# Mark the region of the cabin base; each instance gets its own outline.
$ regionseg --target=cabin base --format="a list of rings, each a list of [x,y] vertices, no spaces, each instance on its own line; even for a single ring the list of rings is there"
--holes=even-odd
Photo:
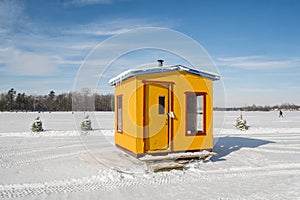
[[[213,154],[212,156],[216,156],[216,153],[212,152],[212,149],[206,149],[192,150],[180,151],[164,152],[158,152],[144,153],[138,154],[127,149],[117,144],[116,143],[116,147],[117,147],[128,154],[136,158],[140,158],[144,157],[148,155],[155,157],[162,156],[173,155],[177,153],[187,153],[200,152],[198,153],[205,152],[203,151],[209,152]]]

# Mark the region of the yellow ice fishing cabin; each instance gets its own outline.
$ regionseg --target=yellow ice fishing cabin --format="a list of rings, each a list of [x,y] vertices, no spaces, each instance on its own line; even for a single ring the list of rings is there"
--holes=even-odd
[[[115,145],[137,158],[148,154],[154,155],[159,154],[165,154],[173,152],[183,152],[207,150],[211,150],[213,146],[213,81],[221,79],[219,75],[212,73],[189,68],[181,65],[169,66],[163,66],[163,60],[159,60],[159,66],[148,68],[139,68],[125,71],[116,77],[111,79],[109,83],[115,87]]]

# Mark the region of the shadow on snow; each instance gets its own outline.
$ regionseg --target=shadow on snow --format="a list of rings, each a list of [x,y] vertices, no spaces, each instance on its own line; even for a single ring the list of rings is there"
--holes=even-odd
[[[242,137],[233,137],[228,136],[224,137],[220,137],[216,138],[217,140],[216,144],[214,145],[213,152],[214,152],[218,154],[218,156],[212,157],[210,160],[214,162],[227,160],[224,157],[235,151],[237,151],[241,149],[242,148],[255,148],[260,146],[265,145],[269,143],[273,143],[275,142],[265,140],[248,138]]]

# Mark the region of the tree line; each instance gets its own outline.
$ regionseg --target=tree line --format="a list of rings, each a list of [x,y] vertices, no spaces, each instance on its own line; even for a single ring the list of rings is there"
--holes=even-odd
[[[75,110],[84,111],[90,111],[94,110],[99,111],[113,111],[114,107],[114,98],[113,94],[109,94],[103,95],[92,93],[87,89],[85,89],[81,92],[71,92],[67,93],[57,94],[52,90],[46,95],[28,95],[24,93],[18,92],[12,87],[8,92],[0,94],[0,111],[37,111],[41,112],[50,111],[71,111]]]
[[[250,106],[239,107],[221,108],[214,108],[214,110],[225,111],[264,111],[281,110],[300,110],[300,106],[298,105],[293,104],[289,103],[284,103],[280,105],[268,106],[258,106],[254,104]]]
[[[46,95],[28,95],[24,93],[19,93],[12,87],[8,92],[0,94],[0,111],[40,111],[38,112],[47,111],[110,111],[114,110],[114,94],[101,94],[93,93],[88,89],[83,89],[79,92],[73,92],[58,94],[58,95],[52,90]],[[215,107],[214,110],[229,111],[236,111],[240,110],[245,111],[269,111],[282,109],[283,110],[300,110],[300,106],[298,105],[288,103],[284,103],[284,104],[272,106],[258,106],[254,104],[250,106],[238,107],[223,108]]]

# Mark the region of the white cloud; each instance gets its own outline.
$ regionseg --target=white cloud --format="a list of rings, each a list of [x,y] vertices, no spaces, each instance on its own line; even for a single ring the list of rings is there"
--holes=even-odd
[[[256,70],[260,69],[262,70],[271,69],[269,70],[278,69],[284,69],[288,68],[299,67],[300,65],[300,59],[298,58],[277,58],[261,56],[247,56],[243,57],[229,57],[217,58],[215,63],[219,66],[236,67],[234,68],[251,69]]]
[[[66,5],[75,5],[82,6],[87,5],[102,4],[110,4],[121,1],[119,0],[72,0],[68,2],[67,1]]]
[[[272,93],[276,91],[275,89],[263,88],[231,88],[231,90],[235,90],[240,92],[251,93]]]
[[[106,36],[118,34],[123,33],[136,28],[147,27],[157,27],[161,26],[161,24],[154,22],[149,22],[149,20],[145,19],[115,19],[113,20],[108,20],[110,21],[92,23],[74,27],[73,28],[71,27],[69,31],[65,32],[71,34],[82,34],[96,36]],[[165,22],[164,27],[169,26],[171,25],[169,24],[168,26],[168,22]]]
[[[0,17],[1,25],[8,24],[10,24],[16,21],[22,15],[23,7],[19,4],[16,2],[12,0],[3,0],[5,1],[0,1]]]
[[[7,47],[3,47],[5,48],[0,48],[0,52],[3,53],[7,52],[8,50],[9,52],[9,48]]]
[[[73,83],[73,73],[75,76],[77,68],[85,61],[83,60],[95,46],[104,40],[108,36],[125,32],[132,29],[136,28],[154,26],[161,26],[160,22],[156,22],[146,19],[120,19],[92,22],[85,24],[63,27],[57,25],[46,27],[46,24],[40,25],[32,22],[30,18],[26,15],[25,8],[22,1],[10,0],[0,1],[0,63],[1,87],[5,84],[13,84],[14,87],[22,87],[26,81],[32,81],[30,88],[37,84],[42,88],[48,88],[50,84],[44,84],[48,79],[52,84],[57,82],[58,77],[66,75],[63,80],[69,83]],[[78,4],[113,3],[117,1],[92,1],[74,0],[73,3],[77,2]],[[108,62],[104,59],[91,59],[87,64],[94,66],[94,70],[101,62]],[[90,76],[96,74],[98,70],[95,70],[87,74]],[[19,81],[17,76],[24,76],[25,78]],[[114,50],[114,46],[107,46],[107,49]],[[7,81],[12,79],[13,83]],[[163,22],[165,26],[168,22]],[[39,79],[44,80],[41,83]],[[52,76],[50,77],[42,77],[44,76]]]
[[[79,66],[81,65],[83,61],[81,60],[76,60],[72,59],[74,60],[64,58],[60,56],[51,56],[51,59],[53,63],[61,65],[74,65]]]
[[[43,76],[52,75],[59,71],[49,57],[35,53],[26,51],[24,51],[12,48],[10,48],[5,51],[2,52],[1,58],[3,61],[2,66],[3,64],[1,71],[6,73],[9,74],[25,76],[37,76],[41,75]]]
[[[28,20],[26,15],[24,13],[24,6],[22,1],[10,0],[2,0],[4,1],[0,1],[0,33],[12,33],[15,31],[22,32],[27,31],[25,32],[31,31],[32,33],[33,28],[31,24]]]
[[[0,27],[0,34],[7,33],[8,31],[8,30]]]
[[[85,34],[91,35],[104,36],[113,35],[123,33],[130,30],[131,29],[119,28],[121,29],[110,30],[101,28],[93,27],[94,28],[84,29],[83,29],[76,33]]]
[[[96,42],[90,43],[86,41],[78,41],[77,39],[77,44],[66,45],[64,47],[69,49],[80,50],[88,49],[89,50],[94,49],[92,48],[96,47],[97,43]]]

